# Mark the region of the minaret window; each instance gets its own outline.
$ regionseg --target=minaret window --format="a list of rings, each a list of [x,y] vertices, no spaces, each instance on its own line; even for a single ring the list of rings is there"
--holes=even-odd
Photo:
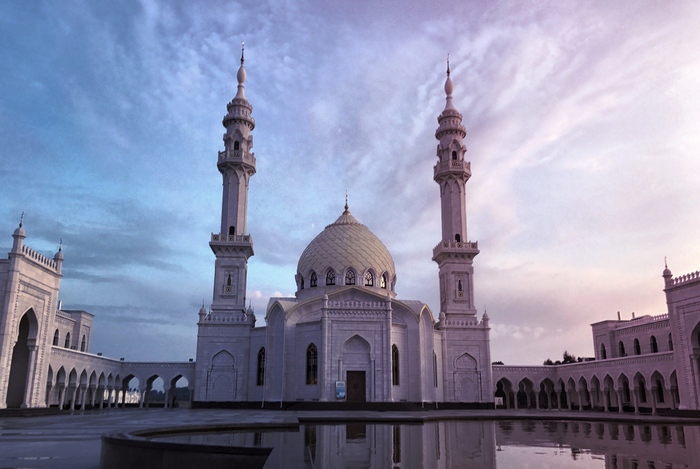
[[[382,289],[386,289],[387,287],[387,282],[386,273],[385,273],[381,275],[380,286]]]
[[[234,236],[235,234],[235,226],[230,226],[229,229],[229,236]]]
[[[601,344],[600,351],[601,360],[602,359],[606,359],[606,349],[604,344]]]
[[[53,344],[54,346],[58,346],[59,344],[59,330],[57,329],[56,328],[53,339]]]
[[[462,298],[464,295],[462,279],[458,279],[457,284],[457,297]]]
[[[400,384],[399,377],[399,352],[398,347],[394,344],[392,347],[391,363],[392,369],[391,367],[392,373],[392,385],[398,386]]]
[[[355,285],[356,283],[356,276],[354,271],[350,270],[348,270],[345,275],[345,285]]]
[[[372,273],[373,272],[368,271],[367,273],[366,271],[364,278],[365,282],[365,286],[374,286],[374,277]]]
[[[452,151],[452,160],[457,160],[457,153],[456,151]]]
[[[239,141],[234,141],[234,151],[239,151],[240,149],[240,145]]]
[[[265,384],[265,370],[266,352],[264,347],[259,350],[257,358],[257,376],[256,383],[259,387]]]
[[[70,333],[67,333],[64,345],[64,348],[70,348]]]
[[[317,384],[318,358],[318,354],[316,346],[313,343],[308,346],[306,354],[306,385],[313,385]]]
[[[81,341],[81,345],[80,350],[81,352],[85,352],[86,350],[86,337],[84,334]]]
[[[335,285],[336,283],[336,278],[335,273],[333,270],[329,270],[326,275],[326,285]]]
[[[318,281],[317,276],[315,272],[312,272],[310,278],[310,288],[317,287],[317,283]]]
[[[455,241],[459,243],[460,241],[461,243],[461,235],[459,234],[455,234]]]

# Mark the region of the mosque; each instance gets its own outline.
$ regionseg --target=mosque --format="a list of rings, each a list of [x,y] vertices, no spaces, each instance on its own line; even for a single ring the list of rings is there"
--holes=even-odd
[[[249,183],[256,172],[252,132],[256,125],[245,92],[246,74],[243,55],[237,75],[237,95],[226,105],[224,148],[215,159],[223,180],[221,227],[208,242],[216,258],[211,308],[199,310],[196,360],[188,362],[128,362],[90,353],[90,335],[93,317],[89,312],[62,309],[58,300],[64,255],[61,249],[50,259],[24,245],[26,235],[22,221],[13,234],[13,246],[6,260],[0,260],[0,408],[56,406],[69,409],[127,405],[131,379],[139,379],[138,406],[149,406],[148,393],[158,376],[165,382],[168,408],[177,382],[185,377],[192,406],[221,406],[276,403],[280,406],[303,402],[433,403],[475,407],[501,407],[653,412],[665,409],[699,409],[700,382],[700,272],[674,278],[667,267],[663,274],[668,310],[666,315],[593,323],[595,360],[559,366],[491,366],[488,315],[479,318],[474,304],[474,259],[479,253],[478,244],[467,237],[465,186],[471,175],[471,164],[465,160],[465,127],[452,99],[453,85],[448,64],[445,86],[446,105],[438,117],[436,163],[432,174],[440,190],[442,228],[431,257],[438,265],[439,309],[437,316],[420,300],[398,298],[394,290],[399,276],[387,247],[349,211],[347,200],[343,212],[311,241],[300,256],[295,275],[297,290],[293,298],[270,298],[263,327],[256,327],[255,315],[246,307],[247,261],[254,254],[253,239],[246,226]]]

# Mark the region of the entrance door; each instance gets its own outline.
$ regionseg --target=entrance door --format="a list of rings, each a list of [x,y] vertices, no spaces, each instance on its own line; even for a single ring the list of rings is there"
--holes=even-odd
[[[347,402],[366,402],[366,388],[365,371],[347,371]]]

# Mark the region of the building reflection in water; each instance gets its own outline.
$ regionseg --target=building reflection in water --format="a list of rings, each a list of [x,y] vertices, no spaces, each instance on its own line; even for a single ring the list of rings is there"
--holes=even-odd
[[[271,469],[284,468],[393,468],[477,469],[520,467],[529,463],[541,469],[559,467],[566,458],[567,467],[604,467],[608,469],[671,469],[696,467],[700,458],[700,427],[676,425],[638,425],[616,422],[510,421],[455,421],[431,421],[422,425],[399,425],[352,423],[340,425],[305,425],[300,432],[263,434],[263,445],[276,447],[264,467]]]
[[[265,469],[327,468],[354,468],[401,469],[418,468],[451,469],[482,469],[520,467],[536,467],[540,469],[567,467],[619,469],[670,469],[698,467],[700,459],[700,426],[631,424],[620,422],[544,421],[475,421],[445,420],[414,424],[382,424],[351,423],[335,425],[319,424],[305,424],[297,431],[239,433],[209,433],[176,437],[179,441],[202,444],[219,444],[241,446],[261,446],[274,448],[265,465]]]

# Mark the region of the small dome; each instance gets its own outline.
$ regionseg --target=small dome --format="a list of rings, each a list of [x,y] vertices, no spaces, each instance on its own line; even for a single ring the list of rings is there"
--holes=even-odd
[[[311,241],[300,257],[298,264],[297,271],[305,280],[304,290],[311,287],[309,278],[311,271],[315,272],[319,287],[326,285],[326,273],[328,268],[332,268],[337,276],[335,284],[341,286],[345,284],[343,276],[348,268],[353,269],[356,275],[355,284],[359,286],[364,286],[364,273],[370,269],[374,272],[373,287],[381,287],[380,281],[382,273],[386,273],[386,289],[392,290],[395,273],[394,261],[384,244],[364,225],[358,222],[347,208],[333,224],[326,226],[324,230]]]
[[[26,237],[26,235],[25,231],[21,225],[17,228],[16,228],[13,234],[13,237]]]

